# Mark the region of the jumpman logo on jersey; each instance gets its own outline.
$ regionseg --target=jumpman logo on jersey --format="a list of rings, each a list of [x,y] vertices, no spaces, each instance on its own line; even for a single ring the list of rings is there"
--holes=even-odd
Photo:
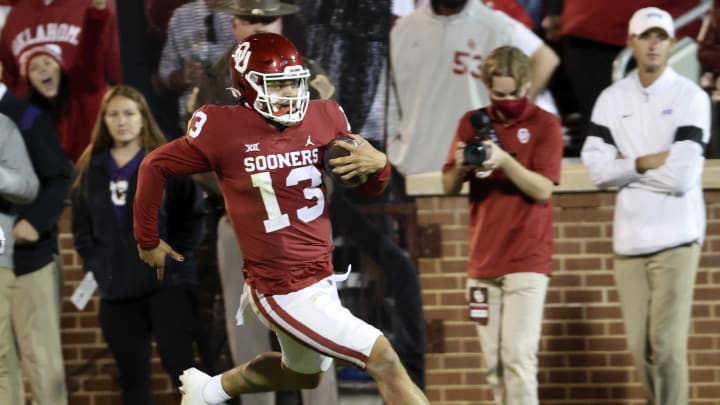
[[[315,146],[311,139],[311,135],[309,134],[306,141],[305,146]]]

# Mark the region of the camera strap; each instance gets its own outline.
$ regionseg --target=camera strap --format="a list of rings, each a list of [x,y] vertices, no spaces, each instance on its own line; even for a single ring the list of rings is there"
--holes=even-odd
[[[489,115],[487,108],[480,108],[473,113],[470,117],[471,124],[475,129],[475,138],[481,141],[489,140],[504,149],[503,145],[498,138],[495,128]],[[516,153],[511,151],[507,151],[512,157],[516,156]]]
[[[497,144],[500,144],[499,139],[497,136],[495,129],[488,112],[486,108],[480,108],[471,115],[470,121],[476,131],[476,138],[483,140],[489,140]]]

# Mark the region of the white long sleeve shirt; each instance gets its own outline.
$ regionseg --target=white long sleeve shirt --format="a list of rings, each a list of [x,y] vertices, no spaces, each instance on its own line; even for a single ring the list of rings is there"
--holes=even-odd
[[[618,187],[614,217],[613,246],[615,253],[622,255],[635,255],[648,254],[695,241],[703,243],[706,221],[701,179],[704,165],[703,151],[710,138],[710,100],[706,93],[695,84],[668,67],[652,85],[644,89],[636,72],[613,84],[601,93],[593,109],[591,128],[580,155],[594,184],[600,188]],[[635,162],[637,157],[663,151],[670,151],[664,165],[641,174],[636,171]]]
[[[489,52],[503,44],[517,47],[530,57],[543,45],[542,40],[520,23],[501,12],[490,9],[479,1],[469,1],[460,13],[450,16],[436,15],[429,5],[420,8],[411,14],[398,20],[391,33],[390,43],[393,78],[397,95],[391,90],[388,118],[389,122],[389,136],[387,150],[389,161],[404,175],[440,171],[443,165],[459,120],[466,111],[489,105],[489,97],[480,78],[480,66]],[[401,116],[398,127],[395,115],[399,112]]]

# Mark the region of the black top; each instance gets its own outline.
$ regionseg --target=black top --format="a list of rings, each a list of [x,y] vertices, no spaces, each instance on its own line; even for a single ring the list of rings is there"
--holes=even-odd
[[[0,112],[10,118],[21,131],[35,172],[39,180],[40,186],[38,194],[33,203],[16,207],[17,221],[24,219],[31,223],[40,235],[37,242],[21,244],[16,242],[13,259],[15,272],[18,276],[34,272],[51,262],[58,251],[58,222],[64,208],[72,174],[72,166],[60,145],[59,139],[51,120],[42,110],[17,97],[8,90],[0,100]]]
[[[124,197],[125,202],[123,217],[118,221],[114,212],[118,201],[114,204],[110,189],[111,179],[109,167],[111,156],[109,150],[93,156],[81,188],[72,193],[73,207],[72,224],[75,246],[84,263],[84,271],[92,271],[99,287],[101,298],[111,300],[136,298],[152,293],[164,283],[197,285],[197,262],[194,250],[203,240],[205,228],[205,209],[202,194],[191,179],[187,177],[170,178],[166,183],[164,200],[160,212],[159,230],[162,239],[186,258],[182,263],[169,258],[166,263],[164,281],[156,281],[156,271],[141,261],[138,255],[137,244],[133,236],[133,204],[137,183],[137,169],[128,179]]]

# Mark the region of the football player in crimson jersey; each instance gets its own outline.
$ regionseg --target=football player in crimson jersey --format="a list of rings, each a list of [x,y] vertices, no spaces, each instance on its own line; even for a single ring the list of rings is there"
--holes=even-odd
[[[227,106],[204,105],[194,113],[185,136],[157,149],[146,157],[140,169],[135,202],[135,231],[140,257],[162,275],[166,257],[182,261],[181,256],[157,236],[157,214],[162,198],[162,185],[167,177],[214,171],[226,201],[227,210],[244,256],[245,289],[239,316],[248,303],[257,317],[278,336],[283,352],[263,353],[251,361],[213,377],[193,368],[186,370],[180,378],[184,405],[218,404],[242,393],[312,388],[318,385],[321,372],[331,367],[333,358],[345,360],[365,369],[374,379],[386,404],[428,405],[427,397],[411,381],[388,340],[379,330],[354,316],[340,304],[335,283],[343,277],[335,275],[331,262],[332,250],[326,192],[322,177],[324,147],[338,135],[350,133],[349,124],[341,107],[331,100],[310,100],[307,83],[308,74],[294,45],[280,34],[263,33],[248,37],[236,47],[230,60],[231,90],[241,101],[237,105]],[[379,194],[386,186],[390,172],[386,156],[358,135],[351,135],[359,144],[343,146],[352,154],[331,160],[335,173],[346,179],[367,174],[368,180],[357,188],[360,193]]]

